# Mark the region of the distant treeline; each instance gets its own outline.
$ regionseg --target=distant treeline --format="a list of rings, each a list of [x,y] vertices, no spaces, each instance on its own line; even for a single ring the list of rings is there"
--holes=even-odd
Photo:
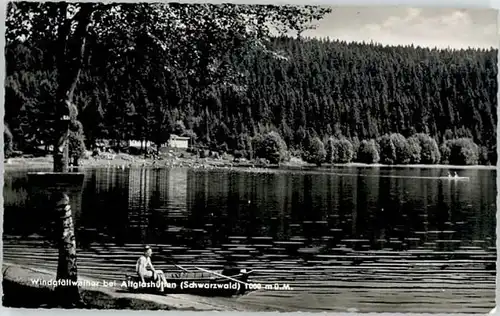
[[[351,141],[345,137],[331,137],[324,141],[316,136],[307,141],[302,151],[289,151],[281,136],[276,132],[269,132],[263,136],[259,135],[253,138],[252,144],[256,158],[264,158],[274,164],[289,161],[292,156],[301,156],[305,161],[319,165],[324,163],[331,164],[337,163],[342,164],[356,162],[370,164],[380,163],[389,165],[420,164],[439,164],[466,165],[489,164],[488,152],[482,149],[469,138],[446,139],[440,147],[435,140],[427,134],[419,133],[406,138],[400,133],[385,134],[377,139],[359,141],[354,137]],[[240,156],[241,152],[235,151],[236,155]]]
[[[286,58],[276,58],[256,52],[245,58],[234,57],[233,65],[242,75],[231,84],[214,85],[201,91],[188,83],[180,72],[170,72],[153,50],[144,50],[140,58],[127,58],[128,63],[116,65],[105,56],[111,48],[89,43],[92,54],[79,82],[75,98],[87,148],[92,147],[97,139],[126,140],[133,139],[164,143],[171,133],[190,136],[195,144],[248,157],[263,157],[273,161],[287,159],[287,155],[299,156],[311,162],[358,162],[397,164],[415,163],[496,164],[497,50],[467,50],[456,51],[409,47],[387,47],[371,44],[355,44],[329,40],[276,38],[270,47]],[[41,141],[50,142],[56,72],[49,43],[11,45],[6,48],[7,75],[6,82],[5,121],[9,123],[13,150],[27,151]]]

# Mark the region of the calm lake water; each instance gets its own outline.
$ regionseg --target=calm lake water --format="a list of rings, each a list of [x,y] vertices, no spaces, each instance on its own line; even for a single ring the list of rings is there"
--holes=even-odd
[[[351,168],[318,169],[312,172],[286,171],[258,172],[231,170],[116,168],[87,169],[81,209],[74,213],[79,249],[80,271],[85,274],[109,277],[123,274],[120,268],[132,270],[141,245],[145,243],[155,246],[154,260],[164,270],[174,269],[161,258],[170,258],[182,265],[217,268],[229,260],[242,266],[256,269],[255,281],[288,283],[294,291],[254,293],[239,299],[255,305],[263,304],[263,298],[271,296],[276,308],[286,306],[288,310],[321,310],[344,311],[353,307],[360,311],[485,312],[495,306],[496,216],[496,170],[458,170],[460,176],[469,177],[469,181],[453,181],[438,178],[449,170],[425,169]],[[28,200],[27,169],[5,171],[4,204],[5,260],[27,264],[38,257],[42,266],[55,267],[56,253],[51,244],[49,216],[30,206]]]

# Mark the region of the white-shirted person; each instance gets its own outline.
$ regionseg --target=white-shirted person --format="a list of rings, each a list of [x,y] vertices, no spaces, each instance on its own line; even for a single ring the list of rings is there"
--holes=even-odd
[[[153,265],[151,261],[152,250],[150,246],[145,246],[143,255],[141,255],[136,264],[136,272],[140,278],[141,282],[145,283],[145,278],[151,279],[152,278],[155,282],[160,281],[160,291],[163,292],[164,290],[164,284],[166,283],[166,279],[164,273],[160,270],[156,270]]]

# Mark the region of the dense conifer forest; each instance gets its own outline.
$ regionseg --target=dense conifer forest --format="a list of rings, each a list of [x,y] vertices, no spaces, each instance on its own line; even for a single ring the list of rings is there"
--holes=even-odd
[[[78,84],[75,100],[80,109],[79,117],[84,133],[78,137],[89,150],[99,138],[118,141],[145,140],[160,144],[165,142],[171,133],[190,136],[195,146],[251,158],[262,157],[277,162],[296,156],[318,164],[326,162],[437,163],[470,164],[496,164],[497,50],[443,50],[414,47],[393,47],[364,43],[349,43],[324,39],[292,38],[280,37],[272,41],[272,49],[280,54],[271,55],[257,52],[233,56],[229,62],[236,71],[232,82],[204,84],[202,90],[188,77],[189,67],[184,71],[171,71],[159,52],[145,49],[124,56],[122,60],[109,60],[106,52],[114,48],[90,42],[90,54]],[[6,131],[8,151],[27,151],[43,142],[50,143],[56,71],[50,42],[15,43],[6,47],[5,120],[10,130]]]

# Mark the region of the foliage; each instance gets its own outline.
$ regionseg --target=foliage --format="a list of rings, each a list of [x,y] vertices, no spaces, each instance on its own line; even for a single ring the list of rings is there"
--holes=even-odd
[[[378,139],[378,144],[380,156],[380,162],[384,164],[390,164],[388,165],[395,164],[397,161],[397,156],[396,147],[391,136],[389,134],[385,134]]]
[[[234,66],[233,58],[244,58],[249,52],[258,51],[274,57],[283,57],[267,47],[272,34],[298,33],[315,26],[310,23],[321,18],[332,9],[315,6],[300,6],[213,4],[147,3],[74,3],[58,2],[36,3],[24,2],[14,3],[10,2],[8,6],[6,36],[8,43],[15,44],[21,42],[38,45],[52,42],[57,45],[44,46],[59,59],[69,58],[68,52],[81,50],[75,43],[82,38],[89,38],[89,45],[85,45],[87,58],[94,68],[100,67],[111,74],[113,81],[123,76],[132,78],[131,88],[125,97],[136,96],[146,104],[154,89],[167,80],[183,80],[199,98],[204,93],[209,93],[213,85],[219,84],[239,89],[231,84],[241,75]],[[179,90],[184,87],[175,84],[166,86]],[[84,14],[89,15],[90,21],[80,19]],[[58,59],[58,63],[71,62]],[[180,101],[173,99],[174,105]]]
[[[428,135],[421,133],[414,135],[418,140],[421,148],[421,152],[420,156],[421,156],[420,162],[423,164],[438,164],[441,160],[441,153],[439,147],[437,143],[433,138]]]
[[[357,157],[357,161],[361,163],[371,164],[376,163],[380,161],[379,151],[378,153],[377,146],[375,140],[371,139],[372,140],[365,140],[361,141],[358,150]]]
[[[304,158],[305,162],[313,163],[319,166],[324,162],[325,162],[327,151],[326,153],[325,147],[322,141],[317,137],[313,137],[305,153]]]
[[[420,140],[415,136],[411,136],[413,137],[408,138],[407,143],[408,143],[409,163],[414,164],[418,164],[421,162],[422,156],[422,148],[420,144]]]
[[[255,148],[255,157],[260,158],[267,159],[270,163],[275,164],[286,161],[288,157],[287,146],[279,134],[275,132],[270,132],[264,135],[257,135],[254,139],[253,146],[251,147]]]
[[[354,138],[351,138],[350,142],[352,146],[353,155],[352,156],[352,161],[356,161],[357,159],[357,155],[359,148],[360,144],[360,140],[356,137],[352,137]]]
[[[418,143],[413,142],[413,147],[411,147],[408,141],[402,134],[396,133],[386,134],[379,138],[378,143],[379,148],[380,152],[381,162],[385,164],[407,164],[413,161],[420,161],[420,148],[415,147]]]
[[[354,157],[354,147],[352,143],[348,139],[341,137],[340,139],[332,137],[328,139],[327,146],[327,161],[333,163],[349,163],[353,161]]]
[[[75,125],[77,125],[75,129],[69,131],[68,143],[69,147],[69,156],[75,158],[83,158],[85,155],[85,149],[86,151],[85,142],[85,137],[83,131],[83,127],[81,123],[77,121]]]
[[[490,165],[489,157],[489,153],[488,148],[484,147],[486,146],[481,146],[479,149],[479,156],[478,163],[482,165]]]
[[[245,152],[249,158],[256,152],[253,143],[242,140],[273,131],[280,134],[289,149],[303,151],[315,136],[321,139],[343,135],[353,146],[353,160],[363,160],[360,141],[376,139],[383,163],[398,163],[416,161],[418,149],[414,140],[405,142],[404,137],[416,136],[419,140],[421,164],[438,163],[441,159],[437,140],[471,138],[478,146],[485,147],[489,164],[496,164],[497,51],[467,49],[454,51],[408,47],[392,47],[327,40],[271,36],[275,27],[299,32],[310,25],[309,18],[320,19],[325,12],[316,7],[191,4],[101,4],[93,4],[85,57],[91,67],[83,67],[74,96],[88,145],[100,138],[116,140],[145,139],[161,144],[182,122],[186,134],[196,135],[196,145]],[[22,150],[37,144],[37,140],[50,141],[54,99],[58,85],[57,48],[57,28],[81,8],[81,3],[71,3],[65,8],[59,3],[18,2],[9,6],[7,29],[5,101],[5,120],[10,124],[16,147]],[[34,27],[28,30],[22,24],[24,20],[32,20]],[[327,157],[331,155],[326,141]]]
[[[406,164],[410,162],[411,157],[411,153],[408,141],[407,140],[402,134],[396,133],[392,133],[391,136],[390,136],[396,150],[396,163],[399,164]]]
[[[332,9],[313,6],[241,5],[227,4],[131,3],[79,3],[57,2],[38,3],[28,2],[10,2],[7,9],[6,26],[6,38],[8,45],[30,47],[42,54],[42,58],[48,61],[48,70],[55,70],[56,91],[51,94],[52,102],[59,105],[54,108],[58,117],[64,114],[65,108],[62,104],[76,104],[91,111],[83,121],[87,134],[95,133],[99,124],[116,125],[103,131],[101,135],[93,135],[94,140],[103,134],[116,140],[137,139],[153,140],[160,145],[178,125],[172,126],[171,122],[183,119],[178,110],[181,105],[198,103],[202,112],[215,102],[214,86],[236,92],[245,90],[245,84],[233,84],[237,79],[245,76],[235,66],[234,62],[245,58],[249,53],[257,51],[274,58],[283,58],[279,53],[267,47],[272,34],[299,33],[314,26],[310,22],[320,19]],[[94,83],[88,86],[92,91],[84,91],[76,97],[81,102],[72,102],[77,84],[85,67]],[[119,108],[101,111],[103,103],[117,103]],[[100,114],[94,122],[90,119],[97,108]],[[103,87],[105,96],[99,97],[95,91]],[[56,130],[57,137],[65,135],[64,131]],[[87,61],[92,67],[86,68]]]
[[[451,151],[450,144],[449,142],[453,140],[445,140],[445,142],[439,146],[441,158],[440,163],[443,164],[449,164],[450,162]]]
[[[443,143],[441,150],[442,150],[442,158],[444,163],[448,163],[454,165],[474,165],[478,164],[479,160],[479,146],[470,138],[461,138],[457,139],[447,140]]]
[[[325,159],[327,163],[334,163],[337,159],[338,156],[336,143],[337,141],[337,139],[332,137],[329,137],[326,142],[325,151],[326,149],[326,154]]]

